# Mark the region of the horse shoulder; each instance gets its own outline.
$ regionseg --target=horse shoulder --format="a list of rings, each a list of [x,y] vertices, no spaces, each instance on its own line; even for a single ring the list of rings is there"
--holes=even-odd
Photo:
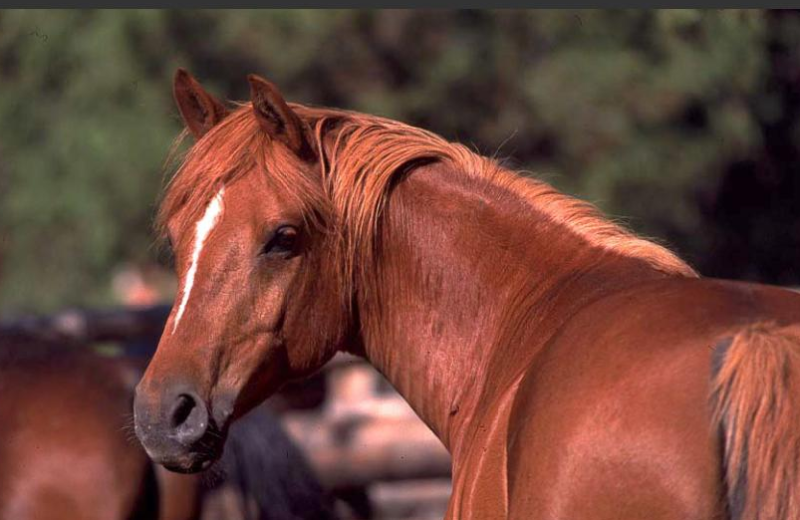
[[[498,520],[508,518],[508,459],[506,445],[508,433],[508,422],[518,381],[494,398],[481,403],[476,411],[470,437],[461,453],[453,456],[453,488],[446,519],[469,520]]]

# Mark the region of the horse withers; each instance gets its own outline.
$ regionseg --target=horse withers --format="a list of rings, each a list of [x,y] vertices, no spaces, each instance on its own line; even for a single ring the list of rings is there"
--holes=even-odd
[[[688,265],[665,248],[622,229],[589,206],[429,132],[376,116],[286,103],[274,84],[250,75],[251,102],[231,108],[208,93],[187,72],[179,70],[173,90],[187,129],[197,140],[169,185],[160,206],[159,232],[173,244],[180,290],[156,353],[138,387],[134,409],[137,434],[152,459],[176,471],[199,471],[219,456],[230,424],[289,380],[309,375],[340,350],[364,356],[385,375],[452,452],[454,485],[447,517],[454,519],[800,519],[800,295],[773,287],[700,278]]]

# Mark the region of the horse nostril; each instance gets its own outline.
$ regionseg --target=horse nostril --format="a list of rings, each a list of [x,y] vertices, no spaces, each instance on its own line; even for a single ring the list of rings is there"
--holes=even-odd
[[[196,396],[191,394],[180,394],[177,398],[173,406],[170,418],[170,425],[176,439],[183,444],[191,444],[202,438],[206,431],[208,426],[208,414],[204,405],[200,399]]]
[[[171,427],[174,429],[184,424],[197,404],[196,400],[191,396],[186,394],[182,394],[178,396],[171,415]]]

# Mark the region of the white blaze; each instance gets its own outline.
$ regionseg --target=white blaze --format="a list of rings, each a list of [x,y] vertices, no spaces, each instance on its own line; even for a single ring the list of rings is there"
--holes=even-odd
[[[218,222],[223,209],[222,202],[224,191],[223,186],[212,199],[209,203],[201,219],[196,223],[194,247],[189,268],[186,275],[182,292],[182,298],[173,322],[173,328],[172,333],[174,333],[183,315],[190,296],[198,266],[200,256],[205,242],[208,237]]]

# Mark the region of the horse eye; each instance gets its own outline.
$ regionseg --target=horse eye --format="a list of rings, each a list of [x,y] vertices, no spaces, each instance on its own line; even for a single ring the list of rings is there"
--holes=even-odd
[[[269,255],[276,255],[287,256],[295,253],[297,243],[298,233],[294,227],[286,225],[278,228],[269,239],[262,250],[262,254]]]

